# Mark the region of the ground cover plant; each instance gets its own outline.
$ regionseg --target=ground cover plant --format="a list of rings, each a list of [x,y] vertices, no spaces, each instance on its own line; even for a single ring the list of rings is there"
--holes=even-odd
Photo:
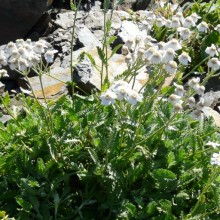
[[[6,125],[0,124],[0,218],[5,219],[151,219],[157,220],[188,219],[219,219],[220,205],[220,137],[219,130],[210,112],[214,108],[219,97],[207,95],[205,85],[210,78],[218,76],[220,67],[219,53],[220,35],[219,1],[204,3],[197,2],[182,7],[159,0],[147,13],[148,17],[143,17],[138,13],[130,11],[130,19],[137,23],[147,36],[141,34],[112,50],[112,55],[120,49],[125,58],[127,70],[110,82],[108,76],[108,62],[111,57],[107,52],[116,38],[109,35],[111,27],[111,19],[105,18],[105,26],[103,47],[97,48],[102,64],[100,68],[101,82],[101,91],[95,91],[90,95],[83,95],[77,92],[77,87],[73,81],[68,84],[72,87],[70,95],[63,96],[56,101],[43,101],[20,94],[19,99],[23,101],[22,112],[10,106],[10,98],[7,93],[0,98],[2,107],[13,117]],[[28,80],[30,70],[35,71],[42,83],[42,74],[50,74],[49,64],[53,62],[54,55],[58,51],[49,49],[46,41],[31,42],[18,39],[15,43],[11,42],[0,52],[1,76],[6,75],[5,66],[15,69]],[[148,71],[149,79],[141,85],[135,81]],[[79,62],[85,57],[89,58],[95,67],[99,68],[90,54],[84,53],[79,58]],[[164,86],[166,78],[173,76],[173,84]],[[104,14],[106,13],[110,1],[105,0]],[[71,3],[71,8],[77,12],[79,5]],[[69,63],[73,69],[73,63]]]

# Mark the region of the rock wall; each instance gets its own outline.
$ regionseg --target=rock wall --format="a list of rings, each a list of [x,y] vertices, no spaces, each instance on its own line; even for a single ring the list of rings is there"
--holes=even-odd
[[[0,3],[0,25],[1,29],[0,40],[0,45],[4,44],[10,41],[13,41],[19,38],[24,38],[25,36],[31,29],[39,19],[48,7],[52,2],[52,0],[1,0]]]

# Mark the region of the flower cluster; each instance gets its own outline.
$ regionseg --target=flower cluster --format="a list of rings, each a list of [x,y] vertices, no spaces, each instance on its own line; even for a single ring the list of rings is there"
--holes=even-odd
[[[57,50],[48,50],[50,44],[43,40],[40,40],[36,42],[32,42],[29,38],[25,41],[22,39],[17,39],[15,43],[13,42],[9,42],[0,52],[0,69],[4,66],[8,66],[12,70],[18,70],[22,72],[26,70],[35,66],[41,62],[42,55],[44,54],[44,57],[47,63],[52,63],[54,58],[54,54],[57,53]]]
[[[168,101],[173,105],[175,113],[176,112],[181,112],[183,108],[182,105],[183,103],[183,99],[185,95],[186,90],[185,92],[183,85],[179,85],[175,83],[174,84],[175,87],[174,94],[170,95]]]
[[[220,166],[220,152],[218,153],[214,153],[211,158],[211,164]]]
[[[101,104],[107,106],[115,103],[117,99],[121,101],[124,100],[128,101],[131,105],[135,105],[139,102],[142,102],[143,96],[143,95],[139,93],[134,89],[132,89],[131,85],[124,81],[120,80],[119,81],[115,81],[110,88],[101,95]]]

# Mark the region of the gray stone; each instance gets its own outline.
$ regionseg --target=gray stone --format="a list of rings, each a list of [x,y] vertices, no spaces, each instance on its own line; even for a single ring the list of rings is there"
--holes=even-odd
[[[136,11],[143,10],[147,9],[148,5],[150,4],[151,0],[135,0],[132,5],[133,9]]]
[[[82,27],[78,28],[76,35],[77,34],[78,43],[84,47],[93,48],[97,46],[101,46],[101,43],[100,42],[95,36],[87,27],[83,25]]]
[[[20,1],[16,0],[1,0],[0,7],[0,24],[1,30],[0,41],[0,45],[3,44],[7,43],[7,42],[16,40],[16,39],[25,37],[31,29],[36,23],[48,7],[52,2],[51,0],[24,0]]]
[[[71,11],[66,11],[68,12],[62,13],[57,14],[57,17],[55,21],[55,24],[59,27],[66,30],[71,28],[73,25],[74,20],[75,12]],[[80,20],[85,16],[83,12],[81,12],[77,14],[77,20]],[[78,25],[78,22],[77,23]]]
[[[7,115],[3,114],[1,118],[0,116],[0,123],[1,121],[4,125],[5,124],[11,119],[13,118],[9,115]]]
[[[4,85],[1,81],[0,84],[0,95],[4,92],[5,88],[5,83]]]
[[[122,25],[120,31],[119,29],[118,39],[119,37],[118,41],[122,43],[124,43],[129,39],[135,39],[136,36],[140,34],[140,30],[139,30],[138,26],[131,21],[128,21],[126,20],[122,22]]]
[[[50,76],[45,74],[42,77],[44,91],[46,98],[49,98],[60,95],[67,91],[65,83],[71,79],[70,69],[68,68],[65,69],[61,67],[51,67]],[[40,81],[38,76],[34,77],[29,78],[29,79],[31,86],[33,89],[35,96],[42,99],[43,97],[43,93],[41,88]],[[22,89],[28,89],[26,88],[28,87],[24,88]]]

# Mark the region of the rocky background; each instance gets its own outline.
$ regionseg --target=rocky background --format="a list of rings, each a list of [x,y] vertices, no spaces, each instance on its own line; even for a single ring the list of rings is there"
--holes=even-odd
[[[5,47],[3,46],[10,41],[14,41],[19,38],[27,39],[29,38],[33,41],[43,39],[50,43],[52,47],[58,51],[54,62],[50,67],[53,78],[45,75],[43,77],[44,88],[47,98],[57,99],[61,94],[67,93],[65,82],[70,81],[70,62],[71,36],[74,17],[75,12],[70,9],[69,0],[24,0],[20,1],[14,0],[1,0],[0,9],[0,26],[3,34],[0,35],[0,49]],[[75,37],[73,48],[73,63],[75,63],[74,71],[75,81],[86,93],[90,93],[93,88],[99,89],[100,81],[100,74],[92,65],[89,59],[84,59],[83,62],[77,63],[77,59],[81,52],[88,52],[94,59],[97,65],[101,64],[96,47],[101,45],[103,39],[104,27],[103,1],[95,0],[84,0],[77,15]],[[131,16],[127,11],[130,9],[134,10],[139,18],[145,17],[145,10],[152,2],[149,0],[126,0],[113,12],[111,34],[117,36],[116,44],[124,43],[131,37],[137,36],[140,32],[138,25],[129,19]],[[8,69],[9,76],[1,79],[0,84],[0,95],[3,95],[5,91],[9,92],[12,98],[12,104],[21,108],[21,104],[16,99],[15,95],[23,91],[29,91],[29,84],[17,73]],[[109,70],[110,80],[118,74],[123,72],[127,67],[124,61],[124,56],[117,52],[111,59],[109,63]],[[41,90],[38,76],[31,75],[29,79],[36,95],[39,99],[43,98]],[[137,86],[143,85],[147,79],[146,72],[144,75],[145,68],[137,78]],[[0,120],[6,123],[10,116],[3,112],[3,116]],[[168,85],[172,78],[167,80]],[[109,11],[108,16],[111,16]],[[54,78],[58,78],[60,81]]]

